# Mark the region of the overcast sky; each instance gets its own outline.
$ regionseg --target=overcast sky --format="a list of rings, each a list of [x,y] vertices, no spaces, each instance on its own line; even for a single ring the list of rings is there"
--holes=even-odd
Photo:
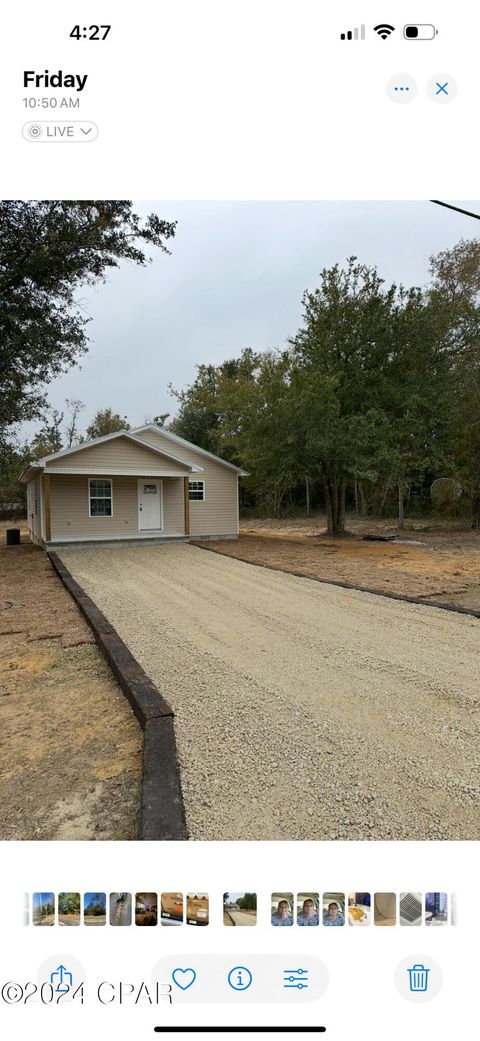
[[[301,300],[304,289],[316,287],[320,270],[353,254],[368,265],[376,265],[385,280],[420,286],[427,282],[429,256],[453,245],[461,238],[480,234],[480,225],[472,219],[426,202],[374,203],[274,203],[176,203],[136,203],[137,212],[155,211],[165,219],[179,221],[170,257],[154,251],[152,264],[143,269],[126,263],[109,275],[108,283],[78,294],[92,320],[89,325],[90,351],[77,367],[51,384],[48,393],[52,406],[63,410],[65,398],[79,398],[86,404],[81,423],[83,429],[99,408],[111,407],[136,425],[161,412],[175,413],[175,402],[167,391],[169,383],[181,389],[194,379],[196,362],[218,363],[248,347],[259,350],[283,346],[301,323]],[[479,202],[462,204],[480,213]]]

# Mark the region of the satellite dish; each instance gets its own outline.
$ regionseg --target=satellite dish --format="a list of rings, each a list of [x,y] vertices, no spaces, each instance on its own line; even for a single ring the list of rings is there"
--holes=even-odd
[[[463,490],[459,482],[452,478],[440,478],[433,481],[430,490],[430,496],[433,503],[438,506],[445,506],[461,498]]]

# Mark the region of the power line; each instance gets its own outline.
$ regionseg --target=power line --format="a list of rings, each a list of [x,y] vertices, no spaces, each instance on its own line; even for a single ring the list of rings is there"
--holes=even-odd
[[[430,200],[432,203],[460,213],[464,215],[469,216],[475,219],[480,220],[480,214],[478,214],[460,207],[453,205],[449,203],[437,200]]]

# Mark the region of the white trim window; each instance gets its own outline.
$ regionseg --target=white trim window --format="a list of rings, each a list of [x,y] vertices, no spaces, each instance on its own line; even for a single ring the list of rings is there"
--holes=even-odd
[[[205,501],[205,480],[189,480],[189,501]]]
[[[109,517],[113,516],[112,480],[104,478],[93,478],[88,480],[89,496],[89,517]]]

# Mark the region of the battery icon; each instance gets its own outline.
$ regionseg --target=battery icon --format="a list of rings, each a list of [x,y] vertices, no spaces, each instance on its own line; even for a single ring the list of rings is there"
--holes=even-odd
[[[438,31],[433,24],[409,24],[404,26],[403,34],[406,40],[431,40],[435,38],[438,33]]]

